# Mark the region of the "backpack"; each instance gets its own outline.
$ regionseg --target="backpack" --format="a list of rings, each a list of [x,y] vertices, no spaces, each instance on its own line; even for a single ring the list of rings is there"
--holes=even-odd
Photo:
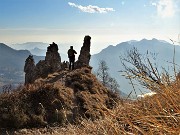
[[[74,50],[73,49],[69,49],[68,52],[68,56],[74,56]]]

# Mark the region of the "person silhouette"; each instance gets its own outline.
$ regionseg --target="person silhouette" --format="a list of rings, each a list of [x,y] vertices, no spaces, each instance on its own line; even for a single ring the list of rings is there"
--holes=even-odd
[[[70,49],[68,51],[69,65],[69,70],[73,69],[72,70],[74,69],[75,55],[76,54],[78,53],[73,49],[73,46],[70,46]]]

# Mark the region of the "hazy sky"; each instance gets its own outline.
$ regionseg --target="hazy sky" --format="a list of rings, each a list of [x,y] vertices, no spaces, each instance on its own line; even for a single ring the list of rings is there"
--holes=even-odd
[[[167,40],[171,38],[178,41],[178,34],[180,34],[180,0],[0,0],[0,41],[8,44],[15,43],[19,43],[37,41],[50,43],[54,41],[58,43],[63,43],[75,45],[76,47],[81,46],[85,35],[90,35],[92,38],[92,50],[94,53],[111,44],[115,45],[123,41],[132,40],[134,39],[139,40],[143,38],[151,39],[152,38]]]

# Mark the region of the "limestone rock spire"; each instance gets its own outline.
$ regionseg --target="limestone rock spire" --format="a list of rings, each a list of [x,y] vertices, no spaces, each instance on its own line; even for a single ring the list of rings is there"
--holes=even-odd
[[[78,58],[77,64],[77,68],[84,67],[85,66],[89,66],[89,64],[91,56],[90,51],[91,41],[91,37],[88,35],[84,37],[84,42],[82,47],[81,48],[80,54]]]
[[[35,81],[36,77],[35,78],[36,72],[35,74],[36,69],[35,71],[36,68],[33,56],[32,55],[28,55],[30,56],[26,59],[24,68],[25,76],[25,84],[33,83]]]

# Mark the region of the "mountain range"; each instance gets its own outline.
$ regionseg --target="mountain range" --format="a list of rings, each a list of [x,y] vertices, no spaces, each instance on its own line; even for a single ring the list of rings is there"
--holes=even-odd
[[[123,68],[120,61],[120,56],[124,55],[128,52],[127,51],[135,47],[138,49],[141,54],[145,54],[149,52],[156,54],[156,62],[158,65],[158,67],[161,71],[161,67],[165,67],[171,73],[174,50],[174,48],[173,44],[171,44],[165,41],[154,39],[151,40],[143,39],[139,41],[133,40],[129,41],[118,44],[116,46],[110,45],[97,54],[92,55],[91,58],[90,64],[93,68],[95,74],[98,68],[98,63],[102,60],[106,61],[108,68],[109,66],[109,71],[110,75],[116,79],[120,86],[120,90],[125,93],[128,94],[132,91],[132,88],[127,79],[125,79],[119,71],[123,69]],[[35,59],[36,63],[40,60],[44,59],[44,57],[48,44],[39,42],[27,42],[29,43],[12,45],[10,47],[2,43],[0,45],[0,85],[3,85],[7,83],[7,84],[16,80],[16,84],[18,82],[23,82],[24,78],[23,67],[24,67],[25,59],[29,56],[27,55],[33,54]],[[178,59],[180,56],[180,46],[175,46],[176,51],[175,55],[177,67],[179,68],[180,62]],[[68,59],[66,54],[60,53],[61,58],[61,62]],[[138,94],[140,94],[140,91],[137,91]],[[25,49],[23,50],[17,50],[19,49]],[[138,90],[141,87],[137,87]],[[40,56],[35,56],[37,55],[42,55]],[[17,48],[15,49],[12,48]]]
[[[32,55],[41,56],[45,56],[46,54],[47,46],[49,46],[49,44],[48,43],[38,42],[25,42],[27,43],[17,44],[13,44],[9,46],[16,50],[28,50],[30,51]],[[68,59],[68,55],[67,57],[66,51],[68,50],[69,46],[69,45],[64,44],[60,44],[59,51],[59,52],[61,56],[62,61],[67,61]]]
[[[155,54],[156,59],[155,61],[152,57],[150,60],[155,62],[156,63],[158,67],[157,67],[161,72],[162,67],[166,69],[169,73],[173,74],[172,69],[173,69],[173,65],[174,45],[167,42],[166,41],[158,40],[154,38],[154,39],[151,40],[143,39],[139,41],[131,40],[132,41],[123,42],[114,46],[111,45],[104,49],[100,52],[96,54],[91,57],[91,65],[93,68],[95,73],[97,70],[99,61],[102,60],[106,61],[107,65],[109,68],[109,72],[111,76],[115,78],[120,85],[120,90],[127,94],[128,94],[133,90],[132,85],[129,84],[129,80],[125,79],[125,78],[122,73],[118,72],[124,69],[123,68],[123,67],[120,60],[120,57],[126,57],[127,51],[132,49],[133,47],[137,48],[140,53],[140,54],[144,54],[151,53]],[[177,66],[177,70],[179,68],[180,62],[178,59],[180,56],[180,46],[176,45],[178,46],[175,46],[175,62]],[[141,92],[137,89],[141,88],[141,86],[137,86],[135,85],[136,86],[137,94],[141,94]],[[142,90],[143,92],[148,90],[142,89]]]
[[[2,86],[6,84],[17,84],[23,82],[24,82],[24,74],[23,70],[25,61],[28,56],[31,55],[30,51],[26,50],[16,50],[2,43],[0,43],[0,86]],[[34,56],[35,62],[37,62],[42,59],[44,59],[44,57],[40,56]],[[0,89],[1,91],[1,87]]]

